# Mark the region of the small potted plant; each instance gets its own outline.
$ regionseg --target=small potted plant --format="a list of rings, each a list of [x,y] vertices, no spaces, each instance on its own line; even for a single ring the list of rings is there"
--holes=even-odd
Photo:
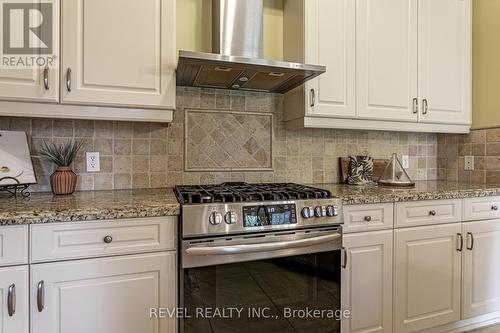
[[[43,158],[56,164],[57,168],[50,178],[52,192],[57,195],[64,195],[71,194],[75,191],[77,179],[77,175],[72,170],[71,166],[79,151],[83,147],[83,142],[77,141],[71,141],[59,145],[52,143],[48,143],[44,142],[42,147],[39,152],[39,155]]]

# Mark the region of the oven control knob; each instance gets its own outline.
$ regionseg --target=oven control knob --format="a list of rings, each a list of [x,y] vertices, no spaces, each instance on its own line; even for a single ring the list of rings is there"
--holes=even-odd
[[[327,216],[332,217],[337,216],[338,214],[338,207],[336,206],[330,205],[326,207],[326,212]]]
[[[326,207],[324,206],[316,206],[314,209],[314,215],[317,217],[322,217],[326,216]]]
[[[312,215],[314,214],[311,208],[309,207],[304,207],[301,212],[302,217],[306,219],[308,219],[314,216]]]
[[[222,214],[221,214],[217,212],[212,212],[209,217],[209,223],[212,225],[218,225],[222,223]]]
[[[225,214],[225,222],[228,224],[233,224],[237,223],[237,215],[234,211],[230,211]]]

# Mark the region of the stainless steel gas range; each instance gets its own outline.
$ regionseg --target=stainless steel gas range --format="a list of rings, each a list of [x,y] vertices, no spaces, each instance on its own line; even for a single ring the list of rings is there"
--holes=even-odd
[[[180,288],[179,303],[184,312],[180,322],[180,331],[185,333],[272,332],[340,332],[340,281],[343,215],[341,201],[333,197],[329,191],[296,184],[265,184],[225,183],[220,185],[202,186],[176,186],[176,194],[182,206],[180,249]]]

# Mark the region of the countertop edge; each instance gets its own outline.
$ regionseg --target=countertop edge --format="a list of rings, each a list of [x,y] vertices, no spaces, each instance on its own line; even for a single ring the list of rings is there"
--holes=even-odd
[[[176,216],[181,215],[181,206],[173,194],[171,188],[145,191],[141,190],[133,191],[81,192],[75,197],[60,198],[60,202],[47,194],[47,200],[43,195],[38,197],[39,207],[22,204],[16,211],[15,206],[0,212],[0,226],[58,223],[71,222],[116,221],[133,218],[146,218]],[[315,184],[315,186],[330,190],[333,196],[339,198],[344,205],[355,205],[435,200],[478,198],[500,196],[500,186],[476,185],[431,181],[422,183],[420,188],[402,189],[395,189],[375,187],[354,187],[338,184]],[[93,205],[100,200],[107,201],[109,197],[113,203],[109,205]],[[8,207],[8,200],[3,204]],[[165,192],[171,196],[164,197]],[[160,197],[160,201],[155,200]],[[80,198],[84,198],[79,203]]]
[[[368,204],[385,203],[391,203],[417,201],[436,200],[459,199],[474,198],[487,197],[500,196],[500,189],[483,189],[485,190],[477,191],[461,190],[446,192],[448,193],[423,192],[412,194],[408,194],[404,195],[400,194],[372,195],[356,195],[358,194],[340,196],[344,205]]]
[[[96,212],[80,211],[41,212],[19,213],[20,216],[10,217],[4,216],[0,213],[0,226],[13,225],[46,224],[51,223],[76,222],[109,221],[118,221],[122,219],[137,218],[159,217],[180,216],[180,205],[176,204],[163,207],[147,209],[141,208],[117,208],[102,210]]]

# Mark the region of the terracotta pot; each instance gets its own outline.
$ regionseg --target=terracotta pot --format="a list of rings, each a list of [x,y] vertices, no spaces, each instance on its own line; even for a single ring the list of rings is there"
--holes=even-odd
[[[52,192],[57,195],[64,195],[71,194],[75,191],[77,179],[77,175],[72,171],[71,167],[58,167],[54,173],[50,176]]]

